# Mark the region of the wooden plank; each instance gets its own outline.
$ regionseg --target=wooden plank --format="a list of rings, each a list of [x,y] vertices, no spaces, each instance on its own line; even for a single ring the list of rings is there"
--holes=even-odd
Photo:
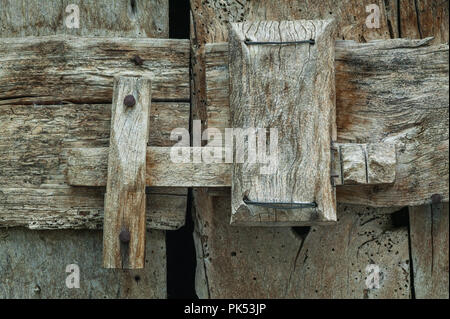
[[[231,186],[231,164],[223,163],[195,163],[192,161],[188,163],[176,163],[171,160],[172,147],[147,147],[146,186],[169,187],[216,187]],[[108,148],[82,148],[80,149],[71,149],[68,162],[67,179],[69,185],[78,186],[106,186]],[[185,148],[192,159],[195,148],[190,148]],[[208,148],[201,149],[206,152]]]
[[[255,160],[251,159],[251,142],[248,136],[248,143],[236,139],[235,158],[232,173],[232,206],[231,225],[262,225],[267,222],[275,224],[279,221],[286,225],[292,225],[329,222],[336,221],[336,204],[335,191],[331,184],[331,162],[330,147],[336,135],[335,112],[334,55],[334,26],[332,20],[301,20],[297,21],[267,21],[232,23],[229,38],[230,107],[232,111],[232,129],[251,129],[266,130],[262,140],[260,132],[255,131]],[[308,203],[318,205],[311,208],[288,209],[264,207],[248,204],[244,200],[267,203]],[[306,41],[311,39],[316,40],[314,45],[307,43],[295,45],[273,45],[255,44],[259,42],[277,42]],[[248,156],[239,161],[238,149],[245,150]],[[273,139],[277,139],[276,149],[272,149]],[[269,128],[278,130],[276,135],[271,131],[268,137]],[[261,152],[267,160],[261,158]]]
[[[338,187],[336,195],[339,201],[347,203],[383,207],[389,206],[420,205],[428,203],[432,194],[441,193],[444,201],[449,199],[449,181],[441,177],[448,175],[449,146],[448,141],[448,106],[449,102],[448,65],[448,44],[429,46],[431,39],[418,40],[397,39],[391,40],[375,41],[361,44],[350,41],[336,41],[336,108],[338,143],[394,143],[397,151],[397,169],[394,183],[390,185],[353,187],[355,186]],[[226,127],[230,127],[230,111],[228,99],[228,51],[227,44],[206,44],[207,118],[208,125],[222,130]]]
[[[412,266],[414,277],[414,285],[415,297],[419,299],[449,299],[449,207],[448,203],[435,203],[433,204],[409,208],[411,249],[412,261]]]
[[[25,227],[35,230],[83,229],[103,229],[104,211],[104,202],[105,188],[79,187],[71,187],[67,186],[51,186],[51,188],[0,188],[0,226],[5,227]],[[187,198],[187,188],[149,188],[146,198],[147,205],[146,210],[146,221],[147,229],[176,230],[183,226],[185,221]]]
[[[0,75],[2,79],[0,83],[0,105],[25,104],[57,104],[69,102],[74,103],[111,103],[113,82],[113,77],[121,75],[153,77],[152,98],[158,100],[189,100],[189,41],[176,39],[122,38],[95,38],[58,35],[54,36],[14,38],[0,38]],[[132,60],[137,54],[144,61],[141,66]]]
[[[146,147],[148,139],[150,106],[151,102],[151,83],[149,79],[133,77],[119,77],[114,80],[114,93],[112,107],[112,117],[108,163],[108,176],[105,200],[105,212],[103,238],[103,267],[108,268],[119,268],[130,269],[143,268],[145,263],[145,209],[146,205],[145,186],[146,154]]]
[[[196,239],[197,258],[207,264],[197,269],[196,290],[200,298],[230,298],[237,296],[244,298],[304,298],[381,299],[410,299],[410,287],[408,241],[408,231],[406,226],[394,226],[390,214],[397,210],[393,208],[373,208],[351,205],[337,204],[339,222],[334,225],[310,227],[312,229],[299,228],[300,235],[292,228],[257,227],[243,228],[230,226],[228,222],[231,208],[229,195],[225,197],[211,197],[198,203],[196,215],[199,221],[197,228],[202,235]],[[368,289],[366,285],[366,267],[371,264],[378,265],[381,275],[380,285],[378,289]],[[199,217],[199,209],[207,209],[215,214],[204,214]]]
[[[10,37],[41,36],[59,34],[67,34],[81,36],[113,37],[117,36],[124,37],[132,37],[167,38],[169,34],[169,8],[167,0],[85,0],[1,0],[0,5],[0,37]],[[78,28],[68,28],[65,22],[70,13],[66,12],[66,7],[71,4],[79,6],[80,22]]]

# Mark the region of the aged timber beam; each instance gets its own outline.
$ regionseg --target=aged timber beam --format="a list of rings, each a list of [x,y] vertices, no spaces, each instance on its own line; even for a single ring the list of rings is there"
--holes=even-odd
[[[40,37],[0,38],[0,74],[2,78],[0,82],[0,105],[23,104],[96,103],[111,103],[114,76],[124,75],[131,76],[152,76],[152,99],[157,100],[171,101],[169,100],[190,101],[189,84],[189,40],[140,38],[98,38],[57,35]],[[134,61],[137,55],[141,64]]]
[[[145,187],[146,155],[146,146],[148,141],[149,123],[149,117],[151,102],[151,83],[149,79],[134,77],[119,77],[114,80],[114,91],[112,107],[112,115],[109,154],[108,159],[108,174],[105,198],[105,207],[103,237],[103,264],[105,268],[144,268],[145,262],[145,236],[146,232],[145,223],[146,200]]]

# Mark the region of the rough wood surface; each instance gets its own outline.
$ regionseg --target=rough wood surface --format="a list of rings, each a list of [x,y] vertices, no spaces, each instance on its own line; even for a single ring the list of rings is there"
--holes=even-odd
[[[23,226],[35,229],[58,229],[83,228],[100,229],[103,216],[103,199],[104,189],[95,190],[84,187],[69,188],[66,178],[69,163],[70,149],[76,147],[104,147],[109,145],[111,114],[111,104],[62,104],[58,105],[17,105],[0,107],[0,153],[0,227]],[[161,229],[177,229],[183,225],[186,211],[187,190],[173,190],[166,188],[149,191],[155,194],[146,198],[152,207],[147,207],[147,227]],[[167,102],[153,102],[150,117],[149,146],[172,146],[175,142],[170,140],[170,132],[177,127],[188,128],[189,114],[189,103]],[[104,174],[102,185],[106,186],[108,152],[105,148],[104,159],[100,167]],[[95,174],[95,170],[89,170],[88,174]],[[59,215],[60,221],[55,220]]]
[[[13,169],[5,171],[14,175],[3,175],[6,166],[0,167],[0,210],[5,218],[13,222],[0,223],[0,226],[22,226],[40,229],[48,228],[53,231],[38,231],[17,227],[0,230],[0,260],[7,263],[1,269],[1,298],[160,298],[167,298],[165,231],[151,230],[146,246],[149,265],[146,270],[118,271],[105,270],[101,268],[102,232],[91,230],[102,228],[103,221],[104,191],[91,188],[75,188],[64,185],[64,168],[66,164],[64,146],[74,143],[71,147],[96,146],[106,146],[109,140],[110,101],[102,105],[75,105],[71,104],[0,107],[1,138],[10,139],[1,141],[0,161]],[[83,13],[88,11],[89,21],[83,18],[79,30],[88,35],[95,31],[104,36],[129,36],[136,37],[155,36],[163,38],[168,36],[169,24],[168,12],[169,0],[124,0],[90,1],[82,0],[90,6],[79,6]],[[61,3],[74,3],[79,1],[41,0],[3,0],[0,5],[6,4],[15,12],[0,9],[0,37],[35,36],[50,35],[67,30],[60,30],[62,22],[60,16],[65,14],[61,9]],[[147,202],[152,201],[152,210],[147,213],[148,227],[167,229],[177,229],[183,225],[186,208],[186,190],[182,190],[182,196],[164,195],[159,189],[150,189],[155,194],[147,197]],[[78,261],[81,268],[82,283],[79,289],[67,289],[64,283],[67,276],[64,266]],[[164,114],[172,109],[189,115],[189,103],[160,104]],[[150,131],[150,144],[162,146],[160,136]],[[133,1],[137,8],[153,8],[127,15]],[[91,228],[87,231],[73,230],[54,230],[60,228]],[[5,125],[16,125],[13,131],[3,130]],[[92,115],[105,118],[97,122],[90,119]],[[84,218],[85,214],[97,216],[89,220]],[[15,134],[18,138],[12,144],[10,138]],[[188,127],[188,121],[184,120],[181,127]],[[15,160],[7,158],[15,153]],[[44,213],[38,217],[34,212]],[[153,103],[155,112],[158,103]],[[78,119],[83,125],[75,124]],[[13,122],[17,114],[18,122]],[[165,190],[167,194],[175,191]],[[41,169],[38,163],[44,164]],[[16,149],[16,153],[8,151]]]
[[[158,299],[167,298],[166,279],[167,275],[166,262],[166,244],[164,231],[152,230],[147,233],[148,239],[146,243],[146,269],[134,270],[115,270],[102,268],[102,232],[89,230],[56,230],[48,231],[17,228],[0,229],[0,299],[100,299],[135,298],[143,299],[154,298]],[[66,279],[71,273],[66,273],[66,267],[72,264],[79,265],[80,275],[80,288],[69,289],[66,285]]]
[[[414,277],[414,289],[416,298],[423,299],[449,299],[449,207],[448,203],[436,203],[434,204],[409,208],[411,248],[412,260],[412,265]]]
[[[121,75],[151,77],[153,86],[153,99],[162,100],[189,100],[189,41],[174,39],[126,38],[96,38],[59,35],[55,36],[12,38],[0,38],[0,105],[23,104],[55,104],[71,102],[76,103],[110,103],[112,97],[113,77]],[[138,65],[132,60],[138,54],[143,61],[143,65]]]
[[[333,158],[333,171],[337,174],[334,180],[336,185],[359,184],[390,184],[395,181],[396,167],[396,151],[395,144],[391,143],[371,143],[367,144],[345,143],[336,143],[332,146],[335,148]]]
[[[147,150],[146,173],[146,185],[154,187],[199,187],[222,188],[231,186],[232,164],[228,163],[196,163],[192,161],[197,148],[193,147],[161,147],[149,146]],[[344,176],[351,175],[356,165],[361,165],[360,170],[362,175],[360,184],[367,184],[369,165],[366,165],[364,152],[366,148],[372,149],[370,159],[367,163],[373,163],[370,176],[372,184],[392,183],[395,176],[395,148],[393,144],[356,144],[334,143],[337,150],[332,161],[333,171]],[[108,148],[103,147],[99,148],[75,148],[67,150],[67,184],[74,186],[105,186],[107,179]],[[347,159],[346,165],[342,164],[341,154],[355,146],[359,151],[360,159]],[[171,157],[173,152],[189,154],[190,162],[174,162]],[[201,147],[203,153],[212,152],[215,148],[209,147]],[[339,177],[335,177],[336,185],[342,185],[343,181]],[[220,190],[215,191],[224,194]]]
[[[223,52],[211,51],[208,43],[227,42],[229,22],[269,20],[321,19],[332,17],[337,20],[338,39],[366,42],[367,40],[397,38],[402,30],[411,29],[416,21],[426,15],[435,16],[435,8],[440,9],[437,19],[427,19],[427,32],[422,32],[423,37],[436,36],[435,44],[448,42],[448,6],[446,2],[435,0],[427,0],[407,1],[412,4],[417,3],[421,6],[420,17],[414,16],[400,24],[398,20],[404,13],[404,6],[398,7],[401,2],[390,0],[337,1],[333,0],[316,1],[266,0],[254,1],[214,0],[206,2],[202,0],[191,0],[192,20],[191,26],[193,79],[192,92],[193,117],[212,127],[220,127],[220,122],[229,124],[228,97],[221,88],[228,85],[228,78],[219,76],[228,72],[222,56]],[[196,208],[194,218],[196,225],[195,235],[197,255],[197,294],[202,298],[214,297],[219,293],[230,297],[249,296],[259,293],[264,297],[272,295],[278,298],[285,296],[285,290],[281,276],[286,273],[282,259],[295,260],[300,242],[293,243],[290,239],[291,230],[286,228],[270,229],[257,228],[237,229],[228,225],[230,192],[225,197],[215,199],[209,195],[217,190],[195,189],[194,196]],[[409,288],[409,268],[396,267],[398,276],[396,287],[390,286],[381,298],[400,298],[409,295],[405,290]],[[332,282],[339,288],[333,291],[347,293],[347,271],[342,270],[343,276],[327,276],[322,278],[323,288],[320,292],[331,293],[328,282]],[[365,6],[376,3],[380,8],[380,29],[368,29],[364,22],[367,16]],[[358,223],[359,218],[352,213],[348,225],[334,230],[326,229],[330,236],[335,236],[349,234]],[[407,256],[408,245],[401,243],[398,255],[393,249],[385,251],[384,259],[392,261],[399,256],[400,266],[408,261],[400,256]],[[292,282],[290,291],[297,291],[305,295],[316,295],[313,285],[300,287],[299,282]],[[314,283],[319,277],[315,274],[304,275],[305,282]],[[361,214],[371,211],[382,214],[386,209],[379,208],[375,210],[359,207]],[[224,265],[227,258],[235,271],[232,277],[227,277],[230,273]],[[253,279],[258,269],[265,281]],[[316,251],[318,246],[328,244],[323,242],[314,244],[310,251]],[[237,260],[231,256],[241,251],[246,252]],[[348,244],[348,238],[338,241],[338,245]],[[408,115],[398,112],[398,118],[406,119]],[[280,258],[267,252],[281,252]],[[348,260],[342,260],[339,265],[349,265]],[[231,243],[222,238],[231,238],[235,240]],[[365,295],[363,291],[358,290],[357,296]],[[225,260],[213,256],[224,256]],[[377,294],[367,294],[375,298]],[[326,259],[327,270],[330,264]],[[331,249],[325,249],[328,255]],[[283,286],[279,290],[273,287]],[[303,268],[297,265],[299,271]],[[207,74],[209,79],[206,86]],[[426,8],[433,8],[431,12]],[[375,95],[371,100],[376,100]]]
[[[385,207],[389,206],[418,205],[428,203],[432,194],[441,193],[445,202],[449,200],[448,179],[441,178],[449,173],[448,118],[449,91],[448,72],[448,44],[429,46],[431,39],[417,40],[396,39],[370,42],[361,44],[350,41],[336,41],[336,110],[338,143],[388,143],[395,144],[397,151],[397,167],[395,183],[387,186],[339,187],[336,195],[339,201],[349,203]],[[207,102],[208,125],[222,130],[230,125],[230,111],[228,99],[228,72],[227,65],[228,53],[227,44],[212,44],[206,46],[206,58]]]
[[[186,163],[177,163],[172,161],[171,154],[174,148],[170,147],[147,147],[146,174],[146,185],[154,187],[216,187],[231,186],[231,164],[221,163],[196,163],[192,162]],[[69,154],[67,174],[67,181],[69,185],[78,186],[106,186],[108,148],[81,148],[69,150]],[[191,159],[195,148],[185,147],[189,154],[191,154]],[[207,151],[209,148],[202,148],[202,151]],[[183,148],[179,148],[181,153]]]
[[[167,0],[48,0],[1,0],[0,5],[0,37],[43,36],[57,34],[65,34],[95,37],[107,36],[165,38],[169,36],[169,6]],[[69,15],[66,11],[66,7],[71,4],[79,6],[80,18],[79,28],[67,28],[65,21]]]
[[[103,239],[103,267],[108,268],[119,268],[134,269],[143,268],[145,264],[145,234],[146,198],[145,194],[146,162],[146,149],[148,140],[149,124],[149,117],[151,106],[152,83],[150,79],[135,77],[117,77],[114,82],[114,92],[112,106],[112,112],[110,142],[108,161],[108,175],[105,199]],[[134,105],[126,105],[125,98],[133,97]]]
[[[243,227],[228,226],[230,205],[229,197],[212,197],[197,204],[196,210],[207,209],[215,214],[197,215],[196,224],[197,269],[196,286],[197,295],[201,298],[355,298],[385,298],[406,299],[410,297],[408,238],[407,227],[394,225],[389,214],[396,210],[391,208],[379,209],[338,204],[339,222],[335,225],[293,228]],[[365,269],[371,263],[379,266],[381,277],[379,289],[368,289],[365,282],[368,274]]]
[[[237,162],[238,155],[236,150],[232,173],[232,207],[231,224],[240,225],[258,225],[281,222],[285,225],[292,225],[329,222],[336,221],[336,202],[334,189],[331,184],[331,164],[330,147],[336,135],[335,112],[334,55],[334,26],[332,20],[301,20],[297,21],[266,21],[235,23],[231,24],[229,43],[230,106],[232,117],[232,127],[236,129],[267,129],[276,129],[278,150],[271,150],[269,146],[261,150],[260,144],[269,145],[274,137],[265,137],[267,141],[262,142],[258,133],[258,158],[253,162],[250,158],[250,137],[244,147],[247,154],[242,164]],[[283,203],[316,203],[318,207],[297,209],[278,209],[255,206],[244,203],[244,199],[256,202]],[[316,44],[280,45],[249,45],[244,41],[259,42],[274,42],[304,41],[314,39]],[[260,151],[270,160],[261,162]],[[261,170],[274,171],[264,173]]]

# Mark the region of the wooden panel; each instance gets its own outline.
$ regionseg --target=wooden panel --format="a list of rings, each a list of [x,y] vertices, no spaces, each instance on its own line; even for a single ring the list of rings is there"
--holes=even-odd
[[[46,0],[1,0],[0,5],[0,37],[43,36],[57,34],[66,34],[84,36],[105,36],[167,38],[169,34],[169,9],[168,0]],[[65,8],[70,4],[78,5],[80,13],[80,19],[79,28],[66,28],[65,20],[69,15]]]
[[[149,239],[146,244],[147,261],[145,269],[125,271],[113,271],[100,267],[102,260],[102,232],[89,230],[32,231],[21,228],[1,228],[0,233],[1,248],[0,253],[0,298],[5,299],[107,299],[130,298],[146,299],[153,298],[166,298],[167,294],[166,275],[167,277],[165,232],[156,230],[148,232]],[[69,264],[77,264],[80,269],[80,287],[76,289],[68,289],[65,280],[71,274],[64,271]]]
[[[409,208],[412,263],[414,278],[414,289],[416,298],[423,299],[449,299],[449,207],[448,203],[435,203],[433,204]]]
[[[332,20],[301,20],[277,22],[268,21],[237,23],[231,24],[229,44],[230,106],[232,113],[232,128],[237,129],[260,129],[267,130],[263,135],[255,132],[255,160],[251,159],[251,138],[248,136],[248,143],[236,140],[235,157],[232,174],[232,207],[231,224],[240,225],[262,225],[267,222],[272,224],[281,221],[286,225],[291,221],[292,225],[336,221],[336,204],[335,193],[330,181],[331,169],[331,161],[330,150],[332,138],[336,136],[335,110],[334,55],[334,26]],[[252,202],[275,203],[306,203],[318,206],[310,208],[290,209],[263,207],[243,202],[247,200]],[[315,40],[314,46],[308,43],[285,45],[255,44],[259,42],[276,42],[307,41],[311,39]],[[238,149],[246,150],[247,156],[241,163],[238,159]],[[269,130],[276,129],[277,135],[268,137]],[[277,148],[272,150],[273,139],[277,139]],[[262,160],[260,152],[268,159]],[[256,157],[256,143],[258,148]]]
[[[339,222],[333,225],[311,227],[310,231],[306,228],[284,228],[262,227],[243,228],[230,226],[228,222],[231,208],[229,195],[225,197],[211,197],[198,203],[196,215],[199,219],[198,230],[202,235],[196,239],[197,259],[205,262],[206,266],[197,268],[196,291],[200,298],[232,298],[236,296],[243,298],[313,298],[382,299],[386,298],[405,299],[410,298],[410,288],[408,242],[408,231],[406,226],[394,227],[390,214],[397,210],[390,208],[370,208],[352,205],[337,205]],[[378,265],[381,273],[380,287],[376,289],[368,289],[365,282],[367,276],[366,267],[371,264]],[[209,209],[210,214],[198,215],[199,209]]]
[[[189,100],[189,40],[161,39],[90,38],[59,35],[40,37],[8,38],[0,39],[0,61],[1,65],[0,74],[2,80],[0,84],[0,105],[25,104],[94,103],[110,103],[112,97],[113,77],[118,75],[137,76],[151,76],[153,80],[152,97],[159,100]],[[144,61],[141,66],[132,60],[137,54]]]
[[[149,79],[133,77],[115,77],[112,111],[110,142],[108,162],[108,175],[105,199],[105,209],[103,239],[103,267],[108,268],[119,268],[130,269],[143,268],[145,263],[145,209],[146,205],[145,186],[146,154],[146,147],[148,139],[150,106],[151,106],[151,83]]]
[[[444,201],[449,199],[448,179],[441,178],[449,174],[448,167],[449,148],[448,139],[448,110],[449,98],[448,69],[448,44],[429,46],[430,39],[418,40],[395,39],[358,44],[351,41],[336,41],[336,87],[337,93],[336,108],[338,141],[342,143],[391,143],[396,145],[397,153],[397,170],[394,184],[382,186],[340,187],[336,194],[338,200],[347,203],[384,207],[389,206],[416,205],[428,203],[432,194],[441,193]],[[228,52],[227,43],[206,45],[206,64],[208,125],[222,130],[226,127],[230,127],[230,112],[228,100],[228,70],[227,66]]]

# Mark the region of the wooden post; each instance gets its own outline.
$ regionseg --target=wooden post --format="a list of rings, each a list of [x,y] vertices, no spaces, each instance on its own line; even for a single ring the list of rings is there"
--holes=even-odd
[[[335,111],[334,48],[334,25],[332,20],[301,20],[279,22],[269,21],[232,23],[229,42],[230,103],[233,128],[274,128],[278,130],[278,148],[277,157],[276,172],[272,174],[261,174],[260,168],[267,165],[260,162],[253,162],[247,158],[240,164],[235,157],[232,174],[232,212],[231,223],[238,225],[281,225],[285,226],[323,223],[336,221],[335,192],[331,182],[331,145],[336,136]],[[271,203],[292,203],[291,208],[302,206],[297,204],[315,204],[304,208],[286,209],[266,206],[262,207],[248,202]]]
[[[145,260],[145,196],[146,152],[149,129],[149,117],[151,101],[151,83],[149,79],[134,77],[120,77],[115,79],[114,86],[108,168],[107,188],[105,198],[105,208],[103,246],[103,264],[105,268],[126,268],[131,269],[144,268]]]

